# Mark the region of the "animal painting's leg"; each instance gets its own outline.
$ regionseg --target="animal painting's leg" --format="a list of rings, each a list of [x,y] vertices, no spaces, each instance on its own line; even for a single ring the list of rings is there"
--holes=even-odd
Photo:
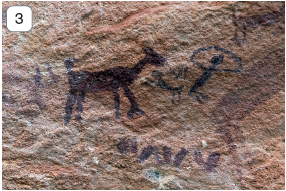
[[[174,104],[175,95],[175,91],[172,91],[173,95],[172,100],[172,104]]]
[[[178,102],[182,101],[181,100],[181,92],[184,87],[185,86],[179,86],[178,91],[177,89],[178,95]]]
[[[178,91],[178,102],[182,101],[181,100],[181,91]]]
[[[80,123],[81,121],[81,114],[83,111],[83,106],[82,101],[84,101],[85,95],[86,94],[82,91],[80,92],[79,93],[79,94],[77,98],[77,103],[76,112],[77,110],[76,118]]]
[[[72,114],[72,109],[74,105],[76,102],[76,93],[78,93],[74,90],[72,88],[69,92],[67,99],[65,110],[66,113],[64,117],[64,123],[66,126],[69,122],[71,118]]]
[[[126,96],[129,100],[131,104],[131,107],[127,114],[129,118],[133,117],[134,114],[141,114],[146,115],[146,114],[143,110],[139,109],[139,107],[136,101],[136,99],[134,95],[130,89],[126,86],[123,87],[123,88]]]
[[[178,73],[176,77],[177,78],[178,78],[182,76],[183,68],[180,64],[178,71]]]
[[[186,75],[188,71],[188,69],[190,68],[186,67],[184,69],[184,74],[183,79],[186,79]]]
[[[114,97],[114,101],[116,112],[116,118],[120,118],[120,96],[117,92],[113,92]]]

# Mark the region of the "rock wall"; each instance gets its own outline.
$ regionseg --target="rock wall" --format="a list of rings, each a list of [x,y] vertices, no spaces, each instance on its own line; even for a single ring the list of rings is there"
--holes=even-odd
[[[28,32],[15,33],[7,31],[5,19],[2,22],[2,128],[2,189],[285,189],[285,18],[285,5],[281,2],[2,2],[2,14],[4,19],[6,9],[12,5],[29,5],[33,11],[33,29]]]

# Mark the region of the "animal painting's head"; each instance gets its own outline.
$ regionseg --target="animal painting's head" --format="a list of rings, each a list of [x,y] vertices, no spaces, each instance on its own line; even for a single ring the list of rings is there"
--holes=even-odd
[[[67,72],[70,72],[74,65],[74,63],[79,62],[81,62],[81,60],[77,59],[68,58],[68,59],[64,61],[65,67],[67,68]]]
[[[148,48],[143,48],[143,50],[146,55],[144,59],[149,63],[152,65],[157,66],[157,67],[160,66],[164,66],[164,65],[167,60],[167,58],[165,58],[159,54],[154,51],[153,48],[147,47]]]
[[[215,67],[223,62],[224,56],[222,55],[217,55],[213,56],[211,60],[212,62],[212,67],[215,68]]]

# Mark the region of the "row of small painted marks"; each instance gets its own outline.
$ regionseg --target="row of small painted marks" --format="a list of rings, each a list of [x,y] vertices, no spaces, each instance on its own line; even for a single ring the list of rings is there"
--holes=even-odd
[[[150,145],[146,147],[142,150],[142,151],[138,158],[138,161],[142,163],[148,159],[151,155],[153,155],[159,165],[166,164],[170,164],[172,160],[172,155],[171,148],[170,148],[166,146],[163,147],[163,158],[162,160],[158,154],[159,150],[158,146]],[[194,154],[195,162],[201,166],[203,166],[207,172],[212,172],[214,169],[218,164],[220,158],[220,154],[217,152],[212,152],[208,157],[206,162],[204,162],[201,152],[202,151],[195,151]],[[130,138],[122,138],[117,145],[117,148],[123,157],[128,152],[132,153],[137,154],[138,150],[137,149],[137,142],[136,138],[128,139]],[[182,148],[181,149],[175,156],[173,161],[173,165],[178,168],[182,162],[184,158],[189,152],[186,148]]]

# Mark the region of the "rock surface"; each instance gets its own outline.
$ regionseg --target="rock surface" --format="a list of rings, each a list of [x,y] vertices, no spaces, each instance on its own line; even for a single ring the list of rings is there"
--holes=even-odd
[[[2,181],[3,189],[285,189],[285,31],[285,5],[281,2],[23,2],[2,2],[3,17],[7,8],[12,5],[29,5],[33,11],[33,28],[30,32],[12,33],[7,30],[5,20],[2,23],[2,81]],[[118,93],[120,97],[120,118],[116,117],[114,97],[112,91],[101,91],[97,93],[86,93],[80,122],[76,120],[77,106],[74,106],[71,120],[64,126],[65,109],[70,86],[64,62],[69,57],[82,60],[74,63],[73,71],[97,72],[119,67],[134,67],[145,55],[141,48],[152,47],[155,52],[168,59],[163,67],[147,64],[132,85],[128,86],[133,93],[140,109],[145,112],[129,118],[130,101],[125,95],[123,87],[119,88]],[[209,69],[213,63],[220,62],[212,59],[214,55],[224,55],[223,62],[215,69]],[[205,68],[206,76],[199,80],[204,71],[196,62],[202,64]],[[239,59],[243,70],[239,70]],[[223,72],[222,69],[237,70]],[[176,96],[172,104],[173,92]],[[192,86],[194,91],[188,94]],[[207,95],[207,100],[203,99],[203,95]],[[195,62],[190,60],[192,54]],[[181,102],[178,96],[181,91]],[[210,47],[206,50],[200,49]]]

